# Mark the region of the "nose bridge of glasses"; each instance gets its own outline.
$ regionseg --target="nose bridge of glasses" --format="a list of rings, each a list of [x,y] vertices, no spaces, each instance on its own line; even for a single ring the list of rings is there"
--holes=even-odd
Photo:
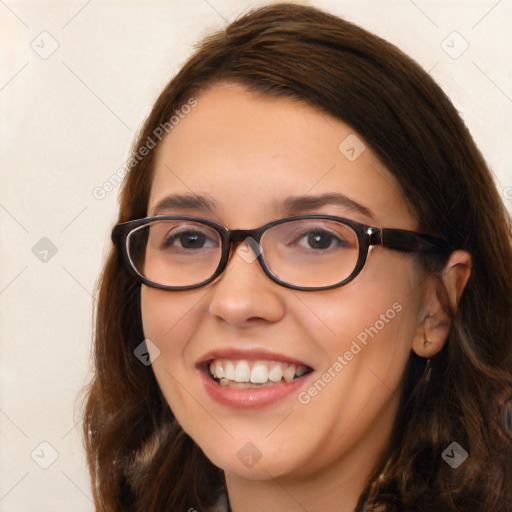
[[[252,248],[252,239],[257,243],[259,243],[261,236],[261,230],[255,229],[236,229],[229,231],[229,244],[235,251],[239,245],[249,238],[248,243]]]

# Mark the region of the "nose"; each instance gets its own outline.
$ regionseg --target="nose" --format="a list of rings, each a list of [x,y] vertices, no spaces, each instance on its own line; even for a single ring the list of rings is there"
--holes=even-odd
[[[209,312],[229,324],[238,327],[246,327],[252,325],[256,322],[277,322],[283,318],[285,311],[284,294],[287,290],[271,280],[264,272],[256,258],[253,245],[244,240],[240,245],[234,244],[230,259],[224,271],[218,279],[212,283],[212,290],[210,295]]]

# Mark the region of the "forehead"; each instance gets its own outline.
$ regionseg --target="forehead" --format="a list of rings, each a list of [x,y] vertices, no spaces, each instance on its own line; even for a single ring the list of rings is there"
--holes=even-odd
[[[414,227],[414,219],[396,181],[358,134],[343,122],[302,102],[286,98],[256,95],[238,85],[220,84],[199,95],[196,99],[197,105],[182,116],[159,146],[155,161],[154,174],[147,215],[154,214],[155,206],[169,195],[196,195],[209,199],[217,219],[233,227],[254,226],[254,223],[264,223],[283,215],[283,202],[286,198],[304,196],[312,197],[329,194],[339,194],[371,211],[374,222],[386,223],[390,227]],[[348,206],[350,216],[368,222],[370,218]],[[337,204],[328,211],[334,214],[343,213],[344,205]]]

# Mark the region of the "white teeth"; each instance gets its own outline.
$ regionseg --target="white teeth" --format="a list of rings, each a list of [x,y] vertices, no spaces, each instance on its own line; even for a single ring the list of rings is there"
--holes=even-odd
[[[231,383],[236,383],[243,387],[251,387],[253,384],[258,385],[272,385],[283,381],[290,382],[296,378],[300,377],[308,372],[308,368],[304,366],[288,363],[283,363],[276,361],[249,361],[245,360],[235,361],[227,359],[219,359],[212,362],[209,366],[210,374],[222,385],[227,385]]]
[[[283,373],[283,377],[285,381],[285,382],[289,382],[293,380],[295,374],[296,366],[297,365],[291,364],[284,369]]]
[[[268,369],[265,363],[257,362],[254,366],[251,372],[250,379],[251,382],[261,384],[266,383],[268,379],[269,373]]]
[[[301,377],[303,375],[307,372],[307,368],[303,366],[297,366],[295,373],[297,377]]]
[[[226,361],[224,367],[224,378],[233,381],[235,380],[235,372],[234,365],[232,361]]]
[[[223,378],[225,374],[224,365],[223,367],[222,361],[218,360],[216,362],[215,360],[214,374],[217,375],[218,378]]]
[[[268,373],[268,377],[270,381],[275,382],[279,382],[281,381],[283,376],[283,372],[282,365],[280,364],[275,364],[269,371]]]
[[[235,369],[234,380],[239,383],[244,382],[248,382],[250,381],[251,371],[249,366],[247,362],[245,361],[240,361],[237,365]]]

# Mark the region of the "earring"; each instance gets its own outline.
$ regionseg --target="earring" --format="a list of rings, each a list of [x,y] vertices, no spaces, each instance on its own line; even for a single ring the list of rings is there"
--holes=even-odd
[[[430,380],[432,369],[432,367],[430,358],[428,359],[427,360],[426,366],[424,372],[424,373],[421,380],[424,380],[427,384]]]

